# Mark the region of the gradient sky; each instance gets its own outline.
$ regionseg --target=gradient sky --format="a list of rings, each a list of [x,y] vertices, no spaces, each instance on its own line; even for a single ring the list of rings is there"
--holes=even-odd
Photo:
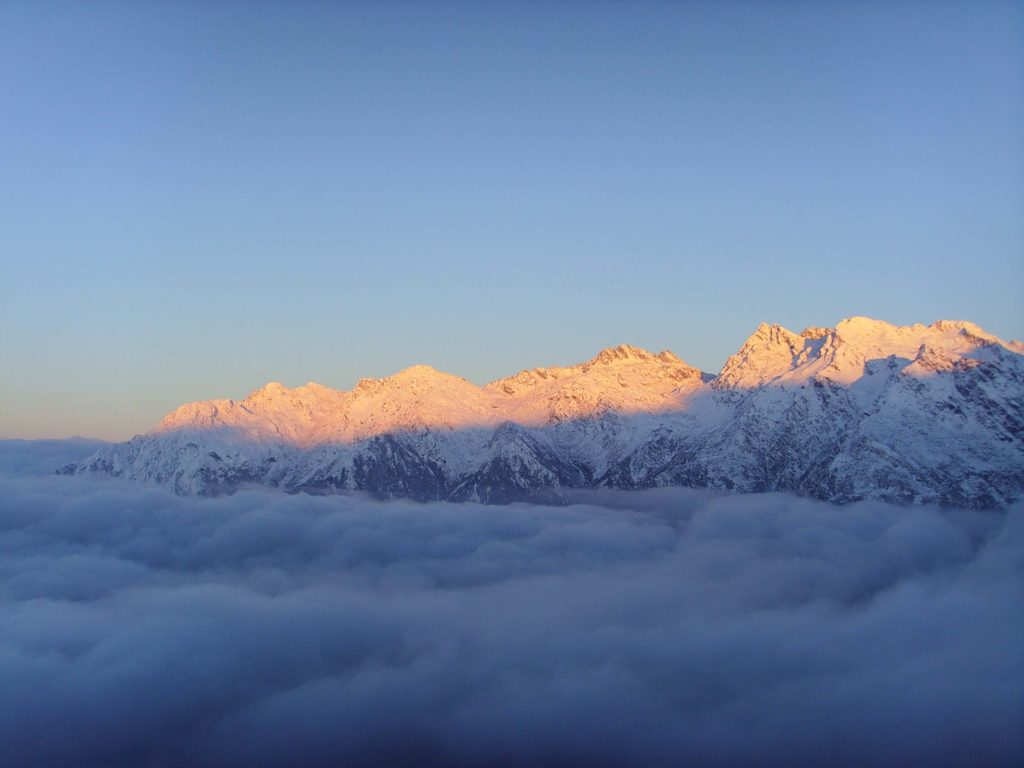
[[[798,329],[861,313],[902,324],[964,317],[1004,337],[1024,337],[1024,4],[960,3],[366,3],[7,3],[0,4],[0,437],[131,436],[185,400],[241,396],[269,380],[351,387],[360,376],[384,376],[413,363],[427,363],[482,383],[528,366],[576,363],[615,343],[670,350],[714,372],[762,320]]]

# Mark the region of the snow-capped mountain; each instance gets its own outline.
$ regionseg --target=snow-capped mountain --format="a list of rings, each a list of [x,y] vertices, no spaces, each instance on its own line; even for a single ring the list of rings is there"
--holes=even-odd
[[[790,491],[840,502],[865,498],[982,507],[1002,507],[1024,492],[1024,345],[1003,341],[970,323],[947,321],[903,327],[855,316],[831,328],[809,328],[798,334],[776,325],[762,324],[715,377],[703,373],[667,351],[655,354],[631,346],[610,347],[580,366],[531,369],[482,387],[426,366],[415,366],[383,379],[363,379],[349,392],[310,383],[294,390],[272,382],[241,400],[214,400],[184,405],[164,418],[151,432],[102,450],[66,472],[106,474],[169,485],[180,494],[217,494],[250,482],[309,492],[362,491],[381,496],[502,502],[578,487],[638,488],[675,485],[749,491]]]

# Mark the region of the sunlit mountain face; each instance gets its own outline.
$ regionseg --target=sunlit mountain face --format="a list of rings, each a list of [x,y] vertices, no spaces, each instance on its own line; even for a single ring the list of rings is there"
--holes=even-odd
[[[1024,345],[1001,340],[968,321],[940,321],[929,325],[899,326],[856,316],[829,328],[815,327],[796,333],[776,325],[761,324],[716,376],[704,373],[667,351],[656,354],[631,346],[612,347],[578,366],[530,369],[483,386],[420,364],[383,379],[363,379],[349,392],[311,383],[293,390],[272,382],[241,400],[212,400],[184,405],[164,418],[152,431],[66,467],[65,473],[109,475],[167,485],[180,494],[218,495],[251,484],[314,492],[366,492],[378,497],[495,502],[534,498],[556,499],[568,489],[679,486],[746,492],[788,491],[836,502],[866,499],[976,507],[1004,507],[1024,490]]]

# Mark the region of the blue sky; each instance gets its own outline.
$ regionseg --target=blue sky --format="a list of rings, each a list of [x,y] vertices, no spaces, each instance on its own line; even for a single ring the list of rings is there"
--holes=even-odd
[[[0,13],[0,437],[131,436],[185,400],[240,396],[269,380],[349,387],[361,376],[383,376],[414,363],[428,363],[480,383],[531,366],[578,362],[614,343],[671,349],[693,364],[715,371],[761,320],[799,329],[859,313],[901,323],[967,318],[1006,338],[1024,335],[1024,5],[984,3],[269,3],[6,3]]]

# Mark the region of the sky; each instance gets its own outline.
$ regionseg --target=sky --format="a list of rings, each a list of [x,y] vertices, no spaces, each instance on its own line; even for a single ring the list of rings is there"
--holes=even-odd
[[[241,396],[270,380],[341,387],[422,362],[482,383],[528,367],[577,363],[616,343],[672,350],[691,363],[715,372],[762,320],[799,329],[861,314],[899,323],[966,318],[1007,339],[1024,336],[1024,3],[398,3],[24,3],[8,0],[0,15],[0,437],[130,437],[184,401]]]

